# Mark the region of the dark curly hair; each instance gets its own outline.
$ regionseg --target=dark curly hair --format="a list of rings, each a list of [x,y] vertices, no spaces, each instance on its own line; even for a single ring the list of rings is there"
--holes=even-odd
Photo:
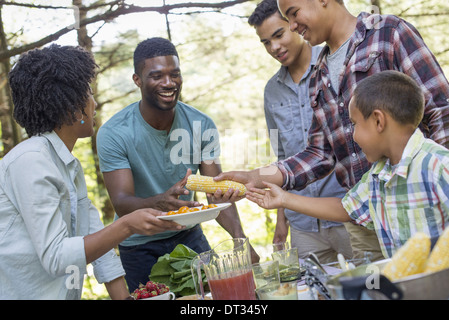
[[[24,128],[29,137],[51,131],[65,124],[70,125],[76,121],[75,113],[80,110],[83,114],[89,97],[90,83],[94,79],[97,66],[91,53],[80,47],[53,45],[44,48],[31,50],[21,56],[9,74],[9,83],[11,88],[14,107],[14,117],[18,124]]]
[[[143,41],[138,44],[134,52],[134,65],[135,73],[139,75],[143,69],[145,60],[148,59],[161,56],[167,56],[171,55],[179,57],[175,46],[168,40],[164,38],[158,37],[153,37],[155,38],[150,38]]]

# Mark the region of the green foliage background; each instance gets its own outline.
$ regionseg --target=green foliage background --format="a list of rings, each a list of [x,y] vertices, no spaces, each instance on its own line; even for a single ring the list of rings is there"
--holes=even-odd
[[[169,15],[170,34],[179,51],[184,82],[182,94],[182,100],[210,115],[219,129],[222,149],[221,164],[224,171],[238,169],[247,170],[271,163],[276,159],[269,144],[263,111],[263,91],[266,83],[280,66],[266,53],[253,28],[248,25],[245,18],[250,14],[259,0],[255,0],[217,13],[198,13]],[[121,61],[105,70],[99,76],[95,94],[105,103],[99,116],[104,123],[117,111],[140,98],[131,78],[133,73],[132,54],[137,43],[148,37],[158,36],[167,37],[166,25],[162,23],[156,27],[142,32],[135,21],[118,18],[114,22],[103,25],[97,23],[92,29],[98,28],[98,36],[115,30],[109,41],[93,38],[93,49],[98,65],[106,69],[113,53]],[[381,0],[382,13],[399,15],[416,26],[447,74],[449,66],[449,39],[448,26],[449,6],[445,0],[405,0],[401,1]],[[272,210],[264,210],[245,199],[237,203],[244,231],[263,261],[270,255],[277,214]],[[33,41],[30,31],[37,28],[39,23],[48,25],[48,20],[38,21],[33,20],[33,11],[25,8],[14,8],[17,12],[3,12],[12,21],[5,27],[11,38],[9,45],[13,46]],[[74,153],[83,165],[90,198],[97,207],[101,208],[107,195],[98,186],[90,138],[78,141]],[[85,283],[83,299],[109,299],[103,286],[98,284],[90,271]],[[210,243],[213,246],[230,237],[214,220],[201,224]],[[372,0],[345,0],[346,7],[355,15],[362,11],[370,11]],[[76,46],[76,40],[59,39],[60,43],[70,41]],[[147,13],[148,19],[155,19],[159,15]],[[197,195],[201,201],[206,202],[204,194]],[[112,25],[116,29],[106,29]],[[105,220],[106,225],[112,222]]]

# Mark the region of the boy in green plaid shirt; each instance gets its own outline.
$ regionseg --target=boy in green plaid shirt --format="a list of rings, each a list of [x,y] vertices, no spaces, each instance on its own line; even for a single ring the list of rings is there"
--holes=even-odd
[[[449,222],[449,150],[430,139],[426,139],[418,127],[423,117],[424,109],[424,98],[420,88],[413,79],[402,73],[395,71],[382,71],[359,82],[349,105],[350,118],[353,125],[353,139],[361,148],[369,161],[373,164],[371,168],[343,199],[335,198],[311,198],[288,193],[275,184],[265,183],[268,189],[249,188],[246,198],[267,209],[282,207],[301,212],[322,219],[344,222],[349,221],[375,230],[384,256],[389,258],[416,232],[423,232],[430,236],[433,245]]]

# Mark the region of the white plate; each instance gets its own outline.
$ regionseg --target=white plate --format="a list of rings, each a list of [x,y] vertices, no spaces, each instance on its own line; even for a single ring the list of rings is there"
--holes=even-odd
[[[216,203],[217,207],[208,209],[185,213],[172,215],[158,216],[159,219],[170,220],[184,226],[197,224],[202,222],[214,219],[218,216],[219,212],[229,207],[232,203],[222,203],[217,205]],[[202,207],[197,207],[200,209]]]
[[[175,294],[173,292],[169,291],[168,292],[152,297],[140,299],[138,300],[175,300]]]

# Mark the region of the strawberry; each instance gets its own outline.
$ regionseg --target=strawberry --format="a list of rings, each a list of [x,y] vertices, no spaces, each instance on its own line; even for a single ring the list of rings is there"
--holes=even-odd
[[[150,292],[149,291],[149,296],[152,297],[159,295],[157,294],[159,293],[155,290],[154,290]]]
[[[145,290],[146,291],[143,291],[140,298],[143,299],[151,297],[152,295],[151,296],[149,292]]]
[[[148,291],[152,291],[156,290],[157,286],[157,284],[151,281],[148,281],[145,286]]]
[[[134,298],[136,300],[140,299],[140,293],[139,293],[135,291],[132,293],[131,294]]]
[[[150,280],[145,285],[141,283],[139,283],[139,285],[131,294],[136,300],[143,299],[156,296],[162,294],[163,294],[169,291],[169,287],[162,283],[160,283],[154,282]]]
[[[164,290],[167,288],[165,284],[161,283],[158,283],[157,286],[157,290],[158,294],[162,294],[168,291]]]
[[[141,299],[142,291],[141,289],[135,289],[132,294],[136,300]]]

